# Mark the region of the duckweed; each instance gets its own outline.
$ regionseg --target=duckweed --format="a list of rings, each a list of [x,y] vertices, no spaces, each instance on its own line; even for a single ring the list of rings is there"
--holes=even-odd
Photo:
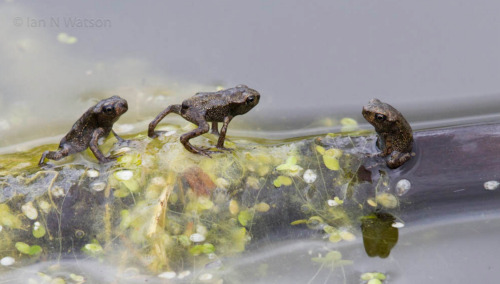
[[[258,212],[265,212],[269,211],[270,207],[270,205],[266,203],[262,202],[257,204],[254,207],[254,209]]]
[[[18,251],[24,254],[30,255],[30,256],[38,254],[42,252],[42,248],[41,247],[37,245],[33,245],[31,246],[23,242],[16,242],[15,247]]]
[[[33,230],[32,232],[34,237],[36,238],[40,238],[44,236],[45,236],[46,232],[45,227],[40,224],[42,223],[38,222],[35,222],[33,226]]]
[[[331,267],[335,267],[347,265],[351,265],[353,262],[349,260],[346,260],[342,259],[342,254],[338,251],[329,251],[324,257],[322,256],[312,258],[312,261],[319,263],[329,264]]]
[[[292,183],[293,182],[291,178],[286,176],[278,176],[273,182],[273,183],[276,188],[278,188],[282,186],[290,186]]]
[[[72,45],[70,44],[74,44],[79,40],[76,37],[68,35],[69,34],[63,33],[59,33],[57,36],[57,40],[61,43],[67,44]]]
[[[327,201],[328,205],[332,207],[337,206],[343,204],[343,201],[338,198],[339,197],[334,197],[334,199],[330,199]]]
[[[341,157],[343,153],[342,150],[333,148],[326,150],[324,148],[320,146],[316,146],[316,151],[321,155],[322,155],[323,162],[326,167],[331,170],[336,171],[340,170],[340,164],[338,159]]]
[[[361,278],[362,281],[366,281],[367,284],[379,284],[383,283],[382,281],[386,279],[386,278],[385,274],[378,272],[371,272],[367,273],[363,273],[360,278]]]
[[[91,256],[95,257],[103,253],[103,248],[95,238],[91,243],[86,244],[82,247],[82,251],[87,254]]]
[[[85,277],[81,275],[73,274],[75,273],[70,273],[70,276],[69,274],[70,279],[77,283],[84,283],[85,281]]]
[[[25,216],[32,220],[36,220],[38,217],[38,213],[36,209],[34,207],[32,202],[25,203],[27,204],[22,205],[21,209]]]
[[[238,216],[238,220],[241,225],[245,227],[246,226],[250,223],[253,218],[253,214],[254,215],[250,210],[244,210],[240,212],[239,212]]]
[[[234,215],[238,214],[239,210],[239,208],[238,201],[233,199],[229,202],[229,210],[232,215]]]
[[[5,204],[0,204],[0,223],[2,226],[9,227],[16,229],[21,229],[22,225],[22,223],[20,219],[16,215],[12,214],[8,205],[4,203]]]
[[[358,124],[357,121],[351,118],[342,118],[340,121],[340,122],[342,126],[341,131],[344,132],[350,132],[355,130],[358,128]]]
[[[184,279],[192,274],[201,281],[210,281],[215,276],[204,269],[219,258],[228,259],[233,255],[243,253],[252,242],[269,236],[269,219],[276,224],[310,232],[312,237],[320,237],[328,244],[358,239],[359,217],[381,206],[388,210],[398,210],[399,198],[387,189],[387,181],[380,182],[374,192],[366,189],[374,185],[358,177],[358,170],[363,164],[366,154],[367,137],[357,139],[338,133],[312,139],[304,139],[277,144],[249,142],[233,145],[228,140],[225,145],[236,149],[209,158],[191,154],[179,143],[179,136],[186,131],[175,128],[159,139],[150,139],[141,134],[131,138],[138,143],[133,146],[114,149],[110,142],[110,152],[118,157],[116,162],[100,166],[74,163],[60,165],[52,171],[44,171],[22,165],[37,163],[31,159],[50,147],[43,146],[14,158],[10,155],[0,156],[3,165],[8,165],[0,175],[0,201],[0,227],[3,238],[2,252],[24,259],[50,258],[58,254],[73,257],[79,253],[103,261],[119,261],[119,266],[136,267],[160,278],[169,279]],[[335,267],[353,264],[337,251],[330,251],[324,256],[313,257],[310,261]],[[196,144],[208,148],[213,147],[216,136],[197,137]],[[7,256],[0,261],[1,265],[12,265],[16,260]],[[346,127],[356,127],[355,121],[344,119],[342,125]],[[86,280],[76,274],[71,281],[80,283]],[[280,221],[286,216],[294,216],[297,220]]]
[[[393,195],[389,193],[383,193],[381,194],[376,196],[376,202],[384,207],[389,208],[394,208],[398,206],[398,199]]]

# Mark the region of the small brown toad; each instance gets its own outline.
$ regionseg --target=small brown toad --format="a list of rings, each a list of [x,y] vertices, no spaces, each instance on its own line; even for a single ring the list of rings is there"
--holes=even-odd
[[[399,111],[390,105],[382,102],[377,99],[372,99],[368,104],[363,107],[362,113],[364,117],[370,124],[374,126],[378,136],[377,147],[383,151],[379,155],[383,157],[390,156],[387,160],[387,166],[392,169],[398,168],[411,158],[411,154],[413,143],[413,138],[411,126],[409,124]]]
[[[167,115],[172,112],[197,125],[198,128],[182,135],[180,139],[181,142],[187,150],[193,153],[208,156],[212,153],[216,153],[218,151],[210,151],[195,147],[189,143],[190,139],[201,135],[209,131],[210,127],[208,122],[212,122],[212,133],[219,134],[218,127],[219,122],[223,123],[216,148],[222,150],[231,150],[224,147],[224,142],[228,125],[235,116],[247,113],[251,109],[258,104],[261,95],[255,90],[243,85],[238,85],[236,87],[215,92],[203,92],[195,94],[194,96],[182,102],[182,104],[170,105],[155,118],[149,125],[148,136],[152,138],[159,136],[154,130],[159,122]]]
[[[85,150],[89,147],[100,163],[104,163],[114,160],[106,156],[98,149],[98,140],[102,137],[107,137],[112,132],[119,141],[125,141],[115,133],[112,129],[114,123],[118,120],[120,116],[128,110],[128,105],[126,100],[118,96],[114,96],[107,99],[102,100],[94,106],[88,109],[76,122],[71,129],[61,141],[57,151],[45,151],[42,156],[39,162],[40,167],[45,163],[45,158],[55,160],[59,160],[71,154],[80,152]]]

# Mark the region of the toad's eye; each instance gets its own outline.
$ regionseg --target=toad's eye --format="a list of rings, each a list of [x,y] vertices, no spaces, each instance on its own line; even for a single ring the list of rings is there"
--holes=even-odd
[[[382,122],[386,120],[387,117],[385,115],[377,113],[376,115],[375,113],[375,118],[378,122]]]
[[[106,106],[103,110],[104,113],[108,115],[113,113],[114,108],[111,106]]]
[[[255,96],[250,96],[246,99],[246,103],[248,104],[252,103],[255,99]]]

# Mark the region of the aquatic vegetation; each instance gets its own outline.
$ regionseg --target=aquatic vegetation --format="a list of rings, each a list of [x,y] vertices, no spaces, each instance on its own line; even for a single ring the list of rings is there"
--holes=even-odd
[[[383,283],[384,280],[386,280],[386,275],[382,273],[378,272],[369,272],[367,273],[363,273],[360,278],[361,278],[361,280],[368,284],[379,284]]]
[[[2,265],[25,265],[41,259],[58,259],[82,254],[88,257],[116,264],[123,269],[130,267],[140,267],[143,273],[166,279],[195,277],[199,280],[216,276],[211,272],[203,273],[204,269],[223,266],[225,259],[245,252],[249,246],[268,236],[278,227],[309,231],[309,238],[324,239],[326,243],[350,242],[360,238],[361,217],[376,209],[397,210],[399,203],[397,195],[388,190],[387,177],[382,175],[375,185],[359,174],[369,158],[367,145],[374,142],[374,136],[357,136],[360,132],[336,134],[278,143],[260,143],[239,138],[238,143],[226,142],[235,151],[218,154],[211,158],[189,153],[179,142],[179,135],[185,131],[170,125],[168,134],[152,140],[141,134],[127,138],[135,142],[124,146],[108,144],[112,156],[118,157],[115,163],[100,165],[92,162],[92,154],[87,151],[54,164],[49,170],[36,167],[36,159],[48,146],[39,147],[23,153],[0,156],[1,171],[0,176],[0,212]],[[332,250],[324,256],[313,257],[311,261],[332,268],[352,264],[352,260],[344,260],[340,252]],[[214,134],[195,138],[197,144],[210,150],[218,141]],[[346,119],[342,125],[353,128],[356,124]],[[83,281],[80,275],[74,274],[75,282]],[[190,276],[196,270],[200,273]]]

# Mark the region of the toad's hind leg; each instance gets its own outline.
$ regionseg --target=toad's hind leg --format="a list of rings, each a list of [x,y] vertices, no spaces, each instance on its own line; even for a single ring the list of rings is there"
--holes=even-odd
[[[201,123],[200,123],[198,128],[194,130],[182,135],[180,138],[181,143],[184,145],[185,149],[195,154],[200,154],[209,157],[211,152],[197,147],[194,147],[190,142],[189,144],[189,140],[196,137],[208,132],[209,130],[209,126],[207,122],[203,122]]]
[[[157,137],[159,132],[155,132],[154,130],[159,122],[167,115],[172,112],[181,115],[181,110],[182,106],[179,104],[175,105],[171,105],[169,106],[159,114],[157,116],[154,120],[150,122],[148,129],[148,136],[152,138],[153,138]]]
[[[214,151],[210,151],[195,147],[189,142],[189,140],[196,137],[208,132],[210,128],[208,123],[205,121],[203,113],[198,113],[194,111],[189,112],[184,115],[189,116],[191,121],[198,125],[199,127],[187,133],[183,134],[180,138],[181,143],[183,144],[186,149],[192,153],[198,154],[210,157],[210,153],[217,153]]]
[[[57,151],[46,151],[43,153],[38,165],[41,166],[45,164],[45,160],[46,158],[57,161],[69,155],[70,154],[70,150],[68,147],[64,146]]]

